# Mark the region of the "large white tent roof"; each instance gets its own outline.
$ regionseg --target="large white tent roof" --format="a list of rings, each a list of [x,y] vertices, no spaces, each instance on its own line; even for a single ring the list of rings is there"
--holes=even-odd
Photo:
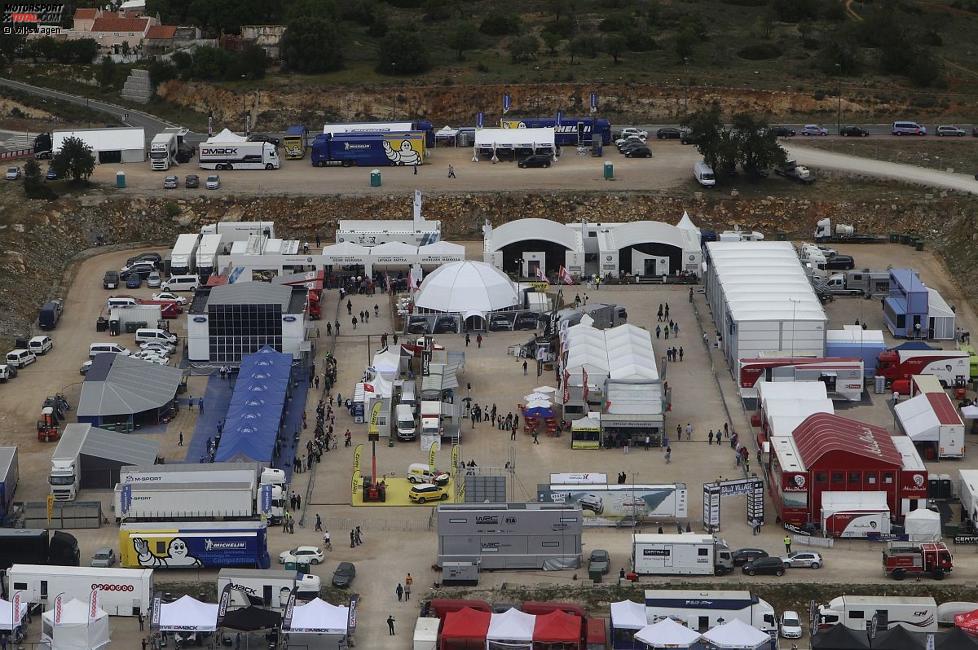
[[[699,633],[681,624],[670,618],[664,618],[653,624],[645,626],[634,635],[636,639],[656,649],[688,649],[702,637]]]
[[[218,614],[218,605],[202,602],[188,595],[185,595],[171,603],[162,603],[160,610],[160,629],[164,631],[215,631]]]
[[[701,638],[719,649],[728,650],[755,650],[763,645],[770,643],[771,637],[766,633],[738,619],[733,619],[706,632]]]
[[[475,136],[475,147],[484,147],[506,148],[513,147],[539,147],[548,146],[553,148],[555,144],[555,128],[520,128],[514,129],[492,128],[476,129]]]
[[[583,320],[580,324],[568,328],[564,333],[567,355],[565,367],[575,380],[572,384],[579,385],[583,378],[581,368],[588,371],[588,384],[601,383],[606,378],[627,381],[655,381],[659,379],[650,332],[628,323],[604,330],[599,330]]]
[[[535,627],[536,616],[522,612],[514,608],[511,608],[505,612],[492,614],[486,640],[511,641],[532,641]]]
[[[291,626],[287,632],[296,633],[319,634],[338,634],[345,635],[347,631],[349,615],[349,608],[345,606],[335,606],[316,597],[310,602],[294,607]]]
[[[536,218],[525,218],[508,222],[492,229],[487,249],[491,252],[498,251],[511,244],[527,240],[540,240],[553,242],[573,251],[583,250],[583,239],[579,228],[569,228],[562,224],[552,220]]]
[[[615,602],[610,604],[612,626],[616,629],[633,629],[638,630],[646,627],[648,623],[645,606],[644,604],[626,600],[626,601]]]
[[[516,284],[500,270],[489,264],[471,260],[444,264],[429,274],[421,284],[414,303],[421,308],[450,313],[488,312],[516,306],[519,302]]]
[[[930,442],[935,442],[939,441],[941,423],[926,393],[922,393],[912,398],[896,404],[894,408],[895,414],[907,436],[915,443]]]

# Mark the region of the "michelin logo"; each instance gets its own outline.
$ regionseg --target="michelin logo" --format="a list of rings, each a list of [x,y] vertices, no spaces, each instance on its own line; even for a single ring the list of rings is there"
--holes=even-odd
[[[344,142],[344,150],[365,150],[370,148],[370,144],[355,144],[348,142]]]
[[[235,542],[227,541],[229,542],[214,541],[210,539],[205,539],[205,551],[225,550],[246,549],[246,542]]]

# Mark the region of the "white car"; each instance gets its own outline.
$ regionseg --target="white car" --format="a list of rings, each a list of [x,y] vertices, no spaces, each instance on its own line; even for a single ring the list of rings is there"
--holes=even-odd
[[[211,175],[207,177],[205,187],[209,190],[216,190],[220,188],[221,183],[219,175]]]
[[[640,137],[644,141],[648,136],[648,132],[640,129],[636,127],[627,127],[622,129],[620,136],[621,140],[627,138],[630,136],[636,136]]]
[[[168,355],[167,355],[160,351],[148,350],[141,350],[141,351],[131,354],[130,357],[135,359],[139,359],[156,362],[161,362],[164,364],[168,362]]]
[[[966,135],[966,132],[962,129],[956,126],[950,125],[939,125],[936,130],[936,134],[940,137],[950,136],[953,137],[962,137]]]
[[[159,355],[169,355],[174,353],[176,349],[174,345],[161,341],[152,341],[148,342],[140,343],[140,349],[143,351],[153,352]]]
[[[5,176],[6,180],[18,180],[21,174],[21,171],[19,167],[11,167],[7,169]]]
[[[279,564],[285,564],[291,562],[307,562],[311,564],[319,564],[323,562],[324,558],[324,553],[322,549],[314,546],[299,546],[288,551],[282,552],[279,556]]]
[[[801,130],[801,136],[828,136],[828,129],[820,126],[816,124],[806,124]]]
[[[783,612],[780,621],[780,634],[782,638],[789,639],[800,639],[803,635],[803,631],[801,622],[797,612],[788,610]]]
[[[635,135],[631,135],[629,136],[623,137],[616,140],[615,143],[616,147],[620,149],[627,144],[633,143],[638,144],[647,144],[647,138],[641,136]]]
[[[186,298],[178,295],[175,293],[166,291],[153,294],[152,299],[156,301],[172,301],[182,306],[186,304]]]

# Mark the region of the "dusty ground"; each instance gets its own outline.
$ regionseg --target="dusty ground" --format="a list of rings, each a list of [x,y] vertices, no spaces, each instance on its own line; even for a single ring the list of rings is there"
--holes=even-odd
[[[487,424],[463,430],[461,458],[474,460],[484,469],[515,461],[515,470],[509,483],[510,498],[517,501],[533,498],[536,485],[556,471],[626,472],[638,482],[685,482],[689,490],[689,521],[696,530],[701,519],[700,486],[706,481],[738,473],[728,446],[707,446],[706,430],[721,427],[728,417],[735,430],[745,431],[748,426],[727,368],[716,367],[723,393],[716,391],[711,368],[722,361],[705,345],[685,289],[647,286],[588,291],[589,302],[612,301],[627,306],[631,323],[652,328],[657,304],[669,302],[672,317],[680,323],[680,336],[668,344],[684,347],[685,361],[662,369],[673,390],[673,409],[667,416],[667,430],[690,421],[696,430],[691,442],[673,442],[673,462],[667,466],[660,450],[572,452],[568,438],[543,438],[537,447],[522,433],[516,442]],[[361,648],[407,649],[419,601],[439,577],[432,569],[434,536],[429,508],[351,508],[349,486],[352,448],[330,453],[314,473],[298,474],[295,486],[304,493],[311,478],[316,479],[302,514],[306,522],[291,536],[272,529],[269,540],[272,557],[291,546],[320,541],[311,524],[319,513],[334,537],[334,552],[315,572],[327,580],[337,561],[350,560],[358,565],[356,589],[363,597],[357,640]],[[79,267],[60,326],[54,331],[55,350],[0,389],[0,443],[19,445],[21,472],[18,500],[41,500],[47,492],[46,478],[52,445],[34,441],[34,421],[43,396],[62,390],[75,405],[80,388],[77,368],[86,357],[89,342],[110,338],[94,332],[94,320],[109,293],[145,293],[149,290],[105,292],[99,281],[105,269],[117,268],[130,253],[115,253],[90,259]],[[506,413],[533,387],[554,381],[552,376],[522,376],[521,363],[505,354],[509,346],[527,340],[529,333],[489,333],[481,350],[455,336],[440,335],[437,340],[451,349],[466,349],[466,368],[462,380],[472,384],[472,398]],[[978,332],[972,308],[961,301],[945,270],[929,251],[917,252],[901,246],[842,247],[862,267],[883,268],[894,261],[917,268],[925,282],[941,290],[962,317],[962,327]],[[848,540],[825,552],[824,569],[790,574],[781,581],[815,581],[834,584],[885,582],[879,570],[879,547]],[[391,322],[383,314],[353,332],[346,321],[336,348],[339,364],[339,391],[346,396],[359,377],[380,334],[391,331]],[[745,522],[745,500],[734,497],[723,502],[722,534],[732,546],[758,545],[772,552],[780,551],[783,532],[769,524],[759,539],[752,536]],[[480,589],[512,584],[574,584],[584,571],[556,572],[496,572],[482,575]],[[601,547],[611,551],[614,570],[627,565],[631,530],[589,529],[584,534],[585,552]],[[839,299],[828,306],[832,328],[858,319],[875,327],[882,322],[876,301]],[[425,461],[417,443],[399,443],[394,449],[378,448],[378,472],[403,473],[410,462]],[[156,434],[168,459],[179,458],[178,431],[192,432],[194,415],[185,410],[164,434]],[[971,585],[978,566],[974,548],[958,549],[955,570],[946,585]],[[883,401],[873,396],[872,404],[846,409],[844,414],[892,428],[892,416]],[[111,524],[95,531],[77,531],[84,559],[99,545],[117,545],[117,527]],[[113,620],[116,647],[137,648],[138,634],[134,620]],[[215,571],[157,575],[157,582],[214,582]],[[953,474],[958,467],[978,467],[976,443],[968,440],[969,456],[962,462],[933,464],[930,470]],[[415,577],[414,597],[410,603],[398,603],[393,589],[408,571]],[[338,412],[336,426],[340,433],[350,426],[356,443],[365,442],[366,428]],[[364,530],[365,544],[353,550],[345,543],[350,529],[358,524]],[[694,304],[709,335],[713,333],[702,295],[697,294]],[[377,296],[353,298],[354,312],[383,303]],[[389,613],[398,620],[398,636],[388,637],[384,621]],[[109,501],[110,493],[88,491],[83,498]],[[190,394],[200,394],[203,377],[191,378]],[[330,294],[323,313],[334,314],[337,296]],[[779,580],[773,577],[742,578],[745,584]],[[441,466],[450,464],[447,447],[437,458]],[[470,257],[481,248],[481,242],[467,244]],[[565,288],[565,298],[571,299],[582,288]],[[179,320],[170,322],[179,334],[184,330]],[[665,585],[670,581],[659,579],[646,582]]]

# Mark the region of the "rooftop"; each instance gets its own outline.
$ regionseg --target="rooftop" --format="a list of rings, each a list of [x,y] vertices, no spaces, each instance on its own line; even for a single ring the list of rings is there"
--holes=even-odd
[[[92,32],[111,32],[115,33],[128,32],[145,32],[149,22],[149,18],[124,18],[116,16],[108,16],[104,14],[96,19],[91,29]]]

